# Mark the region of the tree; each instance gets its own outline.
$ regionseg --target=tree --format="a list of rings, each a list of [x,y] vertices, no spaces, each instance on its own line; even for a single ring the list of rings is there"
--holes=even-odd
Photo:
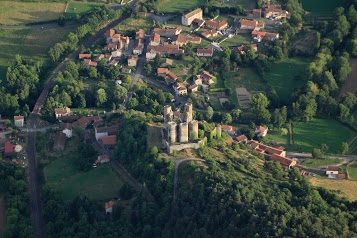
[[[312,157],[315,158],[322,158],[323,156],[323,151],[322,153],[321,149],[315,148],[313,148],[312,153]]]
[[[94,67],[90,67],[89,73],[89,77],[96,78],[97,78],[98,75],[97,68]]]
[[[122,86],[118,84],[115,86],[114,95],[114,100],[115,100],[117,105],[121,103],[122,103],[122,101],[126,98],[127,94],[127,89]]]
[[[208,106],[207,109],[206,116],[207,120],[211,120],[213,116],[214,112],[212,107],[210,106]]]
[[[235,122],[239,122],[237,121],[239,120],[242,113],[243,112],[239,109],[233,109],[231,113],[232,117]]]
[[[340,151],[342,152],[340,153],[344,155],[348,153],[349,149],[349,144],[346,142],[342,142]]]
[[[101,88],[97,90],[96,95],[96,102],[98,107],[101,106],[105,105],[103,104],[107,102],[107,95],[104,89]]]
[[[262,93],[258,93],[253,96],[252,104],[252,108],[253,112],[257,114],[259,120],[266,121],[264,122],[269,122],[271,117],[269,110],[267,108],[269,104],[269,101],[267,97]]]
[[[329,148],[327,144],[321,144],[321,150],[324,155],[328,150],[328,148]]]
[[[230,124],[232,121],[232,116],[228,113],[223,113],[222,119],[222,123],[226,124]]]

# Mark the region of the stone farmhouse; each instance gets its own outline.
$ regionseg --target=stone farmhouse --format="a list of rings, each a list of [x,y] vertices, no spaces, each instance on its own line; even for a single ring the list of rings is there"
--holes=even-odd
[[[202,20],[203,18],[203,12],[201,8],[198,8],[186,14],[181,17],[181,21],[182,25],[188,26],[191,25],[192,21],[196,20],[194,19],[198,19]]]
[[[172,37],[176,35],[179,35],[181,33],[182,29],[178,27],[174,28],[167,28],[163,29],[159,28],[155,28],[153,29],[153,33],[155,33],[163,37]]]
[[[17,127],[23,127],[24,125],[24,116],[14,116],[14,125]]]

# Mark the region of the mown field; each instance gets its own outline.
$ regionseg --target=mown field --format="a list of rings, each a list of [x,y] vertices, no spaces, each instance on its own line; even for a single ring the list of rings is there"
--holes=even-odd
[[[348,174],[350,179],[352,179],[357,180],[357,162],[355,161],[354,161],[350,163],[347,167]]]
[[[77,14],[82,15],[87,13],[94,9],[94,8],[103,5],[99,3],[92,3],[94,2],[89,3],[85,2],[74,2],[72,1],[68,3],[67,8],[65,14],[66,17],[71,18],[76,16]]]
[[[313,12],[323,13],[324,12],[326,13],[333,12],[333,10],[337,7],[342,5],[343,3],[343,1],[339,0],[302,0],[302,3],[303,7],[306,11]]]
[[[250,44],[252,40],[252,38],[250,34],[238,34],[231,38],[228,38],[219,45],[221,46],[232,47],[244,45]]]
[[[173,0],[159,0],[157,6],[159,12],[162,13],[180,13],[187,12],[193,10],[198,7],[205,4],[206,1],[204,0],[179,0],[181,1]]]
[[[325,178],[315,177],[310,179],[310,182],[315,186],[321,187],[335,191],[337,191],[340,196],[345,197],[352,201],[356,201],[357,199],[357,181],[347,180],[343,180],[331,179]]]
[[[153,25],[153,20],[149,17],[139,17],[137,18],[128,18],[115,27],[115,31],[116,30],[123,34],[129,35],[134,33],[140,29],[144,29],[146,31],[150,29]]]
[[[56,24],[52,24],[47,27],[42,28],[37,26],[32,26],[28,28],[18,29],[0,29],[0,80],[5,78],[7,67],[13,63],[15,58],[15,55],[18,54],[24,57],[30,57],[34,59],[40,59],[47,60],[47,53],[50,47],[56,43],[64,40],[68,33],[75,30],[78,25],[74,24],[64,26],[66,27],[61,27]]]
[[[333,119],[322,118],[318,118],[306,123],[307,122],[295,122],[293,131],[294,133],[294,146],[297,151],[311,152],[313,148],[320,148],[322,144],[327,144],[329,148],[328,153],[339,153],[340,148],[342,142],[347,142],[351,138],[357,134],[337,121]]]
[[[283,61],[285,62],[275,64],[274,63],[270,70],[267,74],[266,78],[268,82],[275,90],[279,98],[283,102],[287,102],[294,91],[305,84],[304,77],[307,68],[311,60],[307,58],[292,58]],[[301,76],[299,80],[297,80],[297,76]]]
[[[118,196],[118,192],[123,184],[122,179],[111,169],[109,165],[103,165],[92,169],[87,172],[78,172],[70,158],[62,158],[54,161],[45,167],[44,170],[46,181],[59,189],[62,193],[65,200],[69,200],[74,198],[77,196],[86,196],[91,199],[98,200],[103,200],[112,198]]]
[[[47,21],[54,20],[58,19],[61,14],[65,11],[66,3],[37,3],[25,2],[5,1],[1,1],[0,8],[0,25],[22,25],[30,23]]]
[[[305,159],[302,165],[306,166],[307,167],[313,168],[324,167],[332,165],[335,165],[340,163],[344,160],[340,159]]]

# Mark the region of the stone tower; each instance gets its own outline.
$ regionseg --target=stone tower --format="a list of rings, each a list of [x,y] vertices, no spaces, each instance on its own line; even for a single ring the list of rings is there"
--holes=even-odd
[[[189,122],[189,136],[190,140],[194,140],[198,139],[198,122],[197,120],[193,120]]]
[[[179,142],[182,143],[188,142],[188,123],[184,122],[185,123],[180,123],[179,126]]]
[[[175,143],[177,140],[177,134],[176,132],[177,124],[174,122],[171,121],[167,123],[167,128],[166,126],[167,134],[168,134],[167,137],[170,144]]]
[[[184,110],[186,114],[186,118],[185,118],[187,123],[188,123],[193,120],[193,107],[191,103],[186,103],[184,109]]]

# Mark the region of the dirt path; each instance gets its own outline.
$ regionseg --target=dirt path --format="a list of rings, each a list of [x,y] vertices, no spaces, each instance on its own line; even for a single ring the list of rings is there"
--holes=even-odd
[[[180,159],[175,159],[174,161],[175,165],[174,178],[174,192],[173,201],[175,201],[176,197],[176,193],[178,178],[178,170],[179,166],[182,162],[189,161],[205,161],[205,160],[198,158],[184,158]]]
[[[3,196],[0,199],[0,238],[4,237],[3,236],[3,232],[5,227],[5,218],[6,220],[5,213],[5,200]]]

